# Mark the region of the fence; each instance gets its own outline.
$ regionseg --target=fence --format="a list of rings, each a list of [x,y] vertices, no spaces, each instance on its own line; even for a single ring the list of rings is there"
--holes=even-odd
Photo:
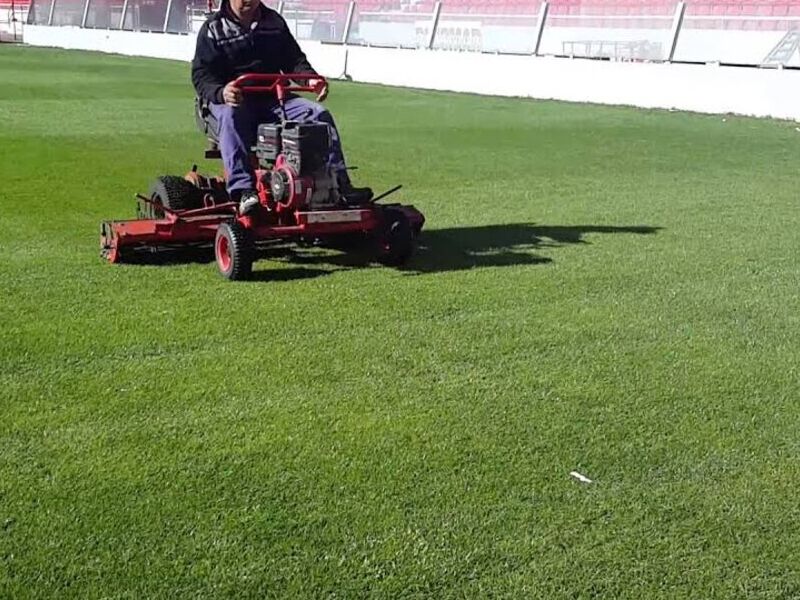
[[[17,1],[19,0],[0,0],[0,42],[18,42],[22,40],[23,28],[28,17],[29,7],[29,0]]]
[[[548,55],[642,62],[696,62],[778,67],[800,67],[800,0],[764,0],[760,2],[645,0],[281,0],[271,6],[282,14],[298,39],[350,45],[397,48],[419,48],[503,54]],[[209,8],[204,1],[190,0],[33,0],[27,22],[40,25],[72,25],[77,27],[173,33],[196,33]]]

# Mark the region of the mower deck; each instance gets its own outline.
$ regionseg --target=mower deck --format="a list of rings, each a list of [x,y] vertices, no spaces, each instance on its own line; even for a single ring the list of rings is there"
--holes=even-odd
[[[384,222],[383,213],[387,209],[400,212],[405,215],[415,235],[419,233],[424,223],[424,217],[414,206],[393,204],[311,211],[296,211],[293,215],[294,224],[263,224],[257,218],[237,215],[235,203],[226,203],[220,205],[185,211],[171,211],[163,207],[159,207],[165,214],[163,218],[147,218],[107,221],[101,222],[101,255],[112,263],[124,262],[128,251],[147,249],[155,252],[163,248],[177,248],[213,243],[221,224],[236,222],[249,232],[252,243],[305,238],[319,238],[358,233],[368,236],[377,232]]]

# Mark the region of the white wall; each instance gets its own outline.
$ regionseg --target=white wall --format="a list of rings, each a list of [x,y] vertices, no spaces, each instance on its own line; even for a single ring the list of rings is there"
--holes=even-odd
[[[84,29],[68,26],[52,27],[26,24],[24,32],[24,42],[29,45],[75,49],[90,50],[134,56],[140,56],[188,61],[192,59],[196,40],[195,35],[169,34],[106,30],[102,29]]]
[[[305,40],[302,45],[316,69],[328,77],[340,77],[346,73],[355,81],[419,88],[497,95],[638,106],[652,108],[670,108],[709,113],[732,113],[800,120],[800,71],[671,64],[625,63],[548,57],[508,56],[460,52],[389,49],[327,45]],[[82,49],[189,61],[194,51],[194,36],[83,29],[66,27],[26,26],[25,42],[32,45]]]

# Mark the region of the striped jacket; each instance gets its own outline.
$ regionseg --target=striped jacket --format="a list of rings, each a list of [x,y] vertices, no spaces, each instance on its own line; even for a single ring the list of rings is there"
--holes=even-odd
[[[231,13],[227,2],[223,1],[221,8],[205,22],[198,33],[196,50],[192,65],[192,81],[199,97],[206,102],[223,104],[222,91],[225,85],[244,73],[286,73],[315,72],[289,30],[285,21],[277,12],[263,5],[259,6],[259,14],[249,28],[245,28]]]

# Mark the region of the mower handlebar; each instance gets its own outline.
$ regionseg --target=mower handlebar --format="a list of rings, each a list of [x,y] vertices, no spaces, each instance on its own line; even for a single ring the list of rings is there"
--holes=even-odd
[[[317,93],[321,87],[328,83],[324,76],[313,73],[269,74],[248,73],[240,76],[233,83],[245,93],[274,93],[282,102],[286,92],[304,92]],[[309,85],[309,80],[316,80],[316,86]]]

